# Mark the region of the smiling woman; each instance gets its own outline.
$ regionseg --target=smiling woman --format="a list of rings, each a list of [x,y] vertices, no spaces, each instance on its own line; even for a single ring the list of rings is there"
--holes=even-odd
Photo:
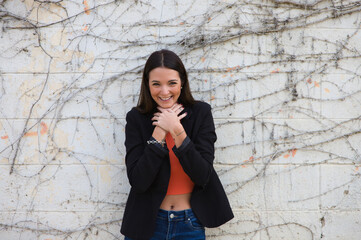
[[[233,214],[226,195],[217,174],[213,168],[214,154],[214,144],[217,138],[210,106],[206,103],[194,100],[190,90],[187,74],[182,62],[176,54],[168,50],[163,50],[152,53],[146,63],[144,68],[138,105],[127,113],[125,131],[126,161],[127,173],[131,188],[124,213],[121,231],[125,236],[125,240],[189,239],[196,240],[205,239],[205,227],[217,227],[233,218]]]
[[[159,106],[163,108],[170,108],[177,102],[180,95],[181,89],[181,81],[178,72],[174,70],[163,67],[159,67],[152,70],[149,74],[149,87],[151,95],[153,99],[157,104]]]
[[[194,104],[195,102],[190,90],[187,73],[185,68],[180,58],[174,53],[168,50],[160,50],[162,51],[157,51],[151,54],[146,63],[144,68],[139,99],[138,102],[137,109],[144,114],[153,113],[157,111],[157,107],[160,101],[157,102],[152,90],[159,89],[164,91],[171,89],[170,85],[179,91],[178,99],[172,101],[173,103],[177,102],[186,107]],[[159,93],[158,97],[170,97],[165,93]],[[163,83],[163,87],[168,85],[169,88],[160,88]],[[178,84],[171,85],[176,82]]]

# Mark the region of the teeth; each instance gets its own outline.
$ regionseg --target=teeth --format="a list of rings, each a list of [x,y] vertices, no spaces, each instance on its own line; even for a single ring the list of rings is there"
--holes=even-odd
[[[162,100],[165,101],[170,99],[172,97],[164,98],[158,97]]]

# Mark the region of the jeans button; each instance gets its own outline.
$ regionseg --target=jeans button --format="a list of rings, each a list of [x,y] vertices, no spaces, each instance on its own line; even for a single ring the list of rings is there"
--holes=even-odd
[[[174,214],[173,213],[171,214],[170,215],[171,220],[173,217],[174,219]]]

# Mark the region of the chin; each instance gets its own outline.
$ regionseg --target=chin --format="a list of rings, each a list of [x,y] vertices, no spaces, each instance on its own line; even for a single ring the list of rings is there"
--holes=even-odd
[[[170,108],[176,103],[171,103],[163,104],[165,103],[161,103],[157,105],[159,106],[166,109],[169,108]]]

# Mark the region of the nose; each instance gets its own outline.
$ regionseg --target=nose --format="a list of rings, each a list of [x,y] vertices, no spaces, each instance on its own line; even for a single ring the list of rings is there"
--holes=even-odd
[[[169,90],[167,86],[163,86],[161,89],[161,94],[163,95],[167,95],[169,91]]]

